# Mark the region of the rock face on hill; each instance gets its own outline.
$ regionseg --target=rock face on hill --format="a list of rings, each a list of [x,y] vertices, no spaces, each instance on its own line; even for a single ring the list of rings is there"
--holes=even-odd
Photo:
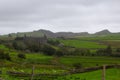
[[[106,29],[95,33],[95,35],[107,35],[112,33],[108,30]]]

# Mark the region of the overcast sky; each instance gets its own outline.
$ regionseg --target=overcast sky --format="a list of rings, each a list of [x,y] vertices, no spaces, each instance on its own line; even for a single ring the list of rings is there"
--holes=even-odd
[[[80,32],[84,32],[86,31],[91,33],[99,31],[103,29],[108,29],[113,32],[120,32],[120,0],[0,0],[0,34],[5,34],[15,32],[20,32],[31,31],[41,29],[45,29],[50,30],[54,32],[65,31]]]

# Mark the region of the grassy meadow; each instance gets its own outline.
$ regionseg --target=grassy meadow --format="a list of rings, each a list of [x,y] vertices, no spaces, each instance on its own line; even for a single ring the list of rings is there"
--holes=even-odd
[[[98,71],[89,72],[85,73],[77,74],[70,75],[63,77],[58,78],[57,80],[102,80],[102,70],[98,70]],[[119,80],[120,78],[120,69],[114,68],[112,69],[107,69],[106,71],[106,75],[105,80]]]
[[[112,64],[120,64],[120,59],[119,57],[103,56],[73,56],[75,55],[69,56],[63,56],[57,57],[53,55],[54,56],[49,56],[44,54],[41,52],[36,53],[34,52],[29,52],[19,51],[12,49],[7,48],[7,46],[1,45],[0,44],[0,49],[3,50],[5,50],[11,57],[11,61],[4,60],[0,60],[0,71],[2,71],[2,74],[0,74],[0,77],[5,79],[6,80],[29,80],[28,77],[17,77],[6,74],[7,71],[11,71],[27,73],[31,74],[33,65],[35,68],[34,73],[37,74],[62,74],[68,72],[69,69],[73,69],[74,68],[74,64],[81,64],[82,68],[86,68],[90,67],[106,65],[107,64],[111,65]],[[98,48],[105,48],[108,46],[106,45],[111,45],[113,50],[115,48],[120,48],[120,38],[117,36],[98,37],[94,36],[96,37],[78,37],[75,39],[57,39],[66,46],[76,48],[82,48],[91,49],[89,50],[93,53],[95,53]],[[46,79],[44,77],[40,80],[102,80],[101,79],[102,70],[97,70],[97,71],[82,73],[73,74],[60,77],[58,77],[55,79],[48,78]],[[111,69],[107,69],[106,72],[106,80],[119,80],[120,78],[120,68],[113,68]],[[18,53],[23,53],[26,55],[26,59],[22,59],[17,57]],[[58,46],[52,46],[56,49],[59,49]],[[41,78],[37,79],[39,80]]]
[[[87,67],[100,66],[107,64],[120,64],[120,58],[110,57],[98,57],[100,56],[96,57],[80,57],[70,56],[68,57],[61,57],[60,60],[61,63],[67,66],[71,66],[71,68],[74,64],[79,63],[83,66],[81,67]]]
[[[76,39],[74,40],[61,40],[61,41],[64,45],[73,47],[82,48],[96,48],[94,49],[99,48],[105,48],[106,46],[107,45],[103,45],[97,42],[91,41],[85,41],[81,40],[77,39],[79,40]]]

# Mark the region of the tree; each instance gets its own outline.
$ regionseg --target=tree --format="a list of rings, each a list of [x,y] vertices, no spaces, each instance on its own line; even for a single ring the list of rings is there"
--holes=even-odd
[[[10,34],[8,34],[8,37],[12,37],[12,35]]]
[[[17,42],[15,40],[12,44],[14,48],[15,49],[19,49],[18,46]]]
[[[107,56],[113,55],[112,54],[112,49],[110,45],[108,45],[105,51]]]
[[[98,56],[102,56],[106,55],[105,49],[99,49],[97,50],[96,51],[96,55]]]

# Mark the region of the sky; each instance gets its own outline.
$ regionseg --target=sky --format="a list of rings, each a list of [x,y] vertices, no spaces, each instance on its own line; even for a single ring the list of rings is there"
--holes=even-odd
[[[68,32],[86,32],[93,33],[104,29],[108,29],[112,32],[120,32],[120,0],[0,0],[0,34],[5,34],[17,32],[24,32],[42,29],[50,30],[54,32],[58,32],[63,31]]]

